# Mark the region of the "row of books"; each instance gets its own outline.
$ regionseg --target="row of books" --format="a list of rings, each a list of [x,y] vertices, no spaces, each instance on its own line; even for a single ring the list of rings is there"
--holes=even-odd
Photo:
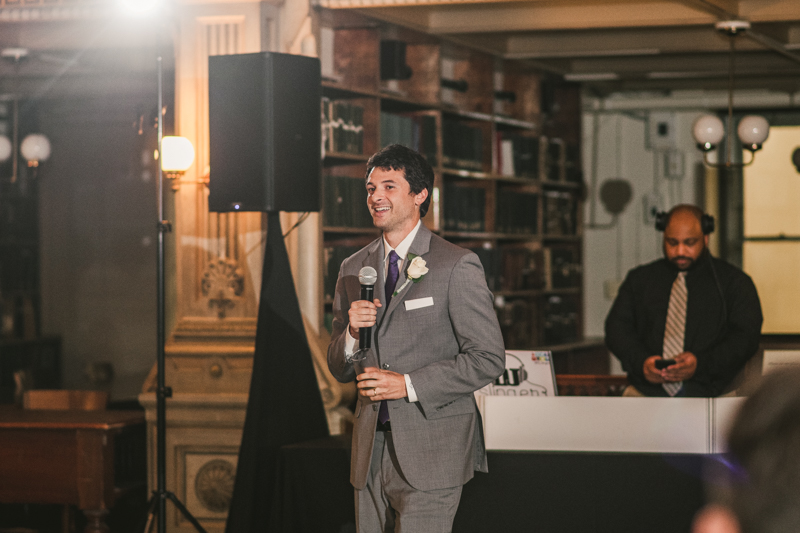
[[[540,175],[540,146],[542,138],[508,134],[503,132],[495,132],[495,159],[493,166],[499,175],[533,178],[538,179]]]
[[[372,219],[366,205],[366,195],[363,180],[345,176],[326,176],[323,212],[323,225],[332,227],[372,228]],[[448,231],[481,232],[486,231],[486,190],[482,187],[458,185],[447,181],[444,188],[443,211],[443,230]],[[496,232],[504,234],[536,234],[538,230],[538,198],[536,194],[501,188],[497,193],[496,214]],[[577,230],[577,202],[574,194],[567,191],[544,191],[544,234],[550,236],[574,236]]]
[[[445,231],[485,232],[485,220],[486,190],[481,187],[473,187],[459,186],[447,181],[444,188],[443,210],[443,227]]]
[[[488,286],[491,291],[511,292],[516,291],[580,288],[582,278],[582,267],[579,261],[579,250],[573,246],[556,246],[532,249],[522,245],[509,245],[496,248],[480,246],[469,247],[477,255],[483,266]]]
[[[496,298],[495,309],[503,336],[506,349],[531,349],[541,346],[574,342],[580,339],[578,307],[578,297],[570,296],[551,296],[543,301],[527,298]]]
[[[323,226],[336,227],[369,228],[373,227],[372,218],[369,212],[366,202],[367,197],[364,180],[352,177],[331,175],[326,177],[324,181],[323,220]]]
[[[560,138],[532,137],[498,131],[495,135],[495,145],[493,167],[499,175],[577,182],[582,180],[577,147],[567,146]],[[323,141],[326,152],[344,153],[362,155],[364,150],[364,107],[346,100],[333,100],[322,98],[322,113]],[[407,146],[423,154],[433,166],[437,166],[436,131],[436,118],[429,115],[401,115],[381,111],[380,120],[380,137],[382,146],[398,143]],[[479,171],[483,171],[483,132],[481,128],[470,126],[460,121],[444,119],[442,128],[443,148],[443,163],[445,167]]]
[[[400,144],[413,149],[425,156],[429,163],[433,166],[437,166],[436,121],[435,116],[425,115],[401,115],[393,113],[381,112],[380,117],[380,132],[381,146],[387,146],[391,144]]]
[[[493,167],[499,175],[522,177],[562,182],[564,181],[579,182],[583,179],[580,171],[579,154],[576,146],[567,145],[561,138],[549,138],[545,136],[528,136],[507,132],[495,132],[495,145]]]
[[[443,214],[443,228],[447,231],[455,231],[478,232],[485,231],[486,190],[481,187],[463,185],[448,180],[444,185]],[[501,188],[497,191],[496,202],[496,232],[504,234],[535,235],[538,231],[538,195],[509,188]],[[566,191],[544,191],[543,207],[544,211],[544,234],[550,236],[573,236],[577,234],[578,223],[577,202],[574,192]]]
[[[364,107],[345,100],[331,100],[327,98],[322,98],[322,126],[323,140],[326,152],[335,152],[359,155],[363,154],[364,136]]]
[[[358,251],[365,245],[361,243],[354,243],[340,244],[327,244],[323,249],[323,262],[324,266],[323,287],[323,295],[326,300],[332,300],[335,293],[335,288],[341,264],[344,260]]]
[[[581,286],[581,282],[583,269],[580,259],[580,253],[578,247],[568,246],[560,246],[558,247],[547,247],[543,249],[544,256],[546,288],[551,289],[559,289],[576,288]]]
[[[480,171],[484,170],[483,131],[480,127],[473,127],[461,121],[443,118],[442,123],[443,166],[450,168]]]
[[[549,190],[544,192],[543,204],[544,216],[544,234],[551,236],[573,236],[577,234],[578,224],[578,203],[575,194],[567,191],[551,191]]]
[[[542,344],[546,345],[567,343],[576,341],[580,338],[579,305],[577,296],[571,295],[566,296],[552,295],[546,299],[544,307]]]
[[[497,191],[496,231],[505,234],[535,234],[538,229],[538,195],[531,193],[520,192],[514,189],[502,188]]]
[[[538,332],[537,307],[532,299],[521,298],[495,298],[495,312],[497,316],[506,349],[512,350],[517,349],[531,349],[540,344]]]

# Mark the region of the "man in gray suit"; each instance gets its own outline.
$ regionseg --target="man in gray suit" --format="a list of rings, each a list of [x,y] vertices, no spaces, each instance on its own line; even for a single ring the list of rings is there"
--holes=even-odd
[[[333,304],[334,320],[327,361],[330,371],[341,383],[356,379],[358,391],[351,459],[351,482],[355,488],[358,532],[434,533],[451,531],[463,485],[478,471],[488,471],[480,416],[472,393],[497,378],[505,368],[503,340],[478,256],[431,233],[421,222],[430,203],[434,177],[432,168],[419,153],[399,145],[391,145],[369,159],[366,180],[367,204],[375,225],[383,235],[342,263]],[[379,365],[357,376],[351,360],[361,328],[375,327],[373,343]],[[374,302],[361,300],[358,273],[364,266],[371,266],[378,272]]]

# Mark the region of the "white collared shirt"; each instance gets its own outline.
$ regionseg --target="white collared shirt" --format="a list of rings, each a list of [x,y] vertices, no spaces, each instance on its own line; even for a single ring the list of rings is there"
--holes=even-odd
[[[384,266],[383,271],[385,283],[388,273],[388,257],[391,251],[394,250],[399,257],[398,264],[398,271],[402,273],[402,265],[406,258],[408,251],[416,236],[421,225],[421,219],[417,224],[401,242],[393,249],[386,240],[383,236],[384,248]],[[398,279],[398,283],[400,283],[401,279]]]

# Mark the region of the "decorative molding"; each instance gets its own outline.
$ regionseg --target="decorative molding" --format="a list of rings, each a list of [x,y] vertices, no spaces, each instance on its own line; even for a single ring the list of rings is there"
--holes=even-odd
[[[193,483],[195,497],[204,508],[214,513],[227,513],[232,499],[236,468],[228,459],[216,458],[204,463],[197,472]]]
[[[216,309],[218,318],[225,319],[228,308],[233,308],[241,298],[244,291],[244,275],[236,260],[220,257],[208,264],[205,274],[201,282],[201,288],[203,296],[208,298],[209,306]]]

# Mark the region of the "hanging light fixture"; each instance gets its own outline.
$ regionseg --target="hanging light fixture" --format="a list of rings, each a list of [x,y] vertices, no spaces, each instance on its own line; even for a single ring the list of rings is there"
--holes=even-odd
[[[696,119],[693,125],[693,135],[699,149],[704,152],[704,161],[707,166],[716,168],[723,167],[730,168],[747,166],[754,161],[756,151],[760,150],[769,135],[769,122],[761,116],[749,115],[742,118],[739,123],[737,131],[743,149],[749,151],[751,156],[748,162],[732,162],[733,127],[733,104],[735,44],[736,37],[751,28],[748,21],[734,20],[717,22],[715,28],[728,36],[730,44],[730,54],[728,96],[728,118],[727,131],[721,119],[715,115],[707,114],[702,115]],[[727,134],[725,163],[710,163],[709,154],[722,140]]]
[[[164,136],[161,142],[161,167],[167,178],[172,179],[172,187],[173,191],[177,191],[180,186],[180,179],[191,166],[194,160],[195,152],[191,142],[187,138],[176,136]]]

